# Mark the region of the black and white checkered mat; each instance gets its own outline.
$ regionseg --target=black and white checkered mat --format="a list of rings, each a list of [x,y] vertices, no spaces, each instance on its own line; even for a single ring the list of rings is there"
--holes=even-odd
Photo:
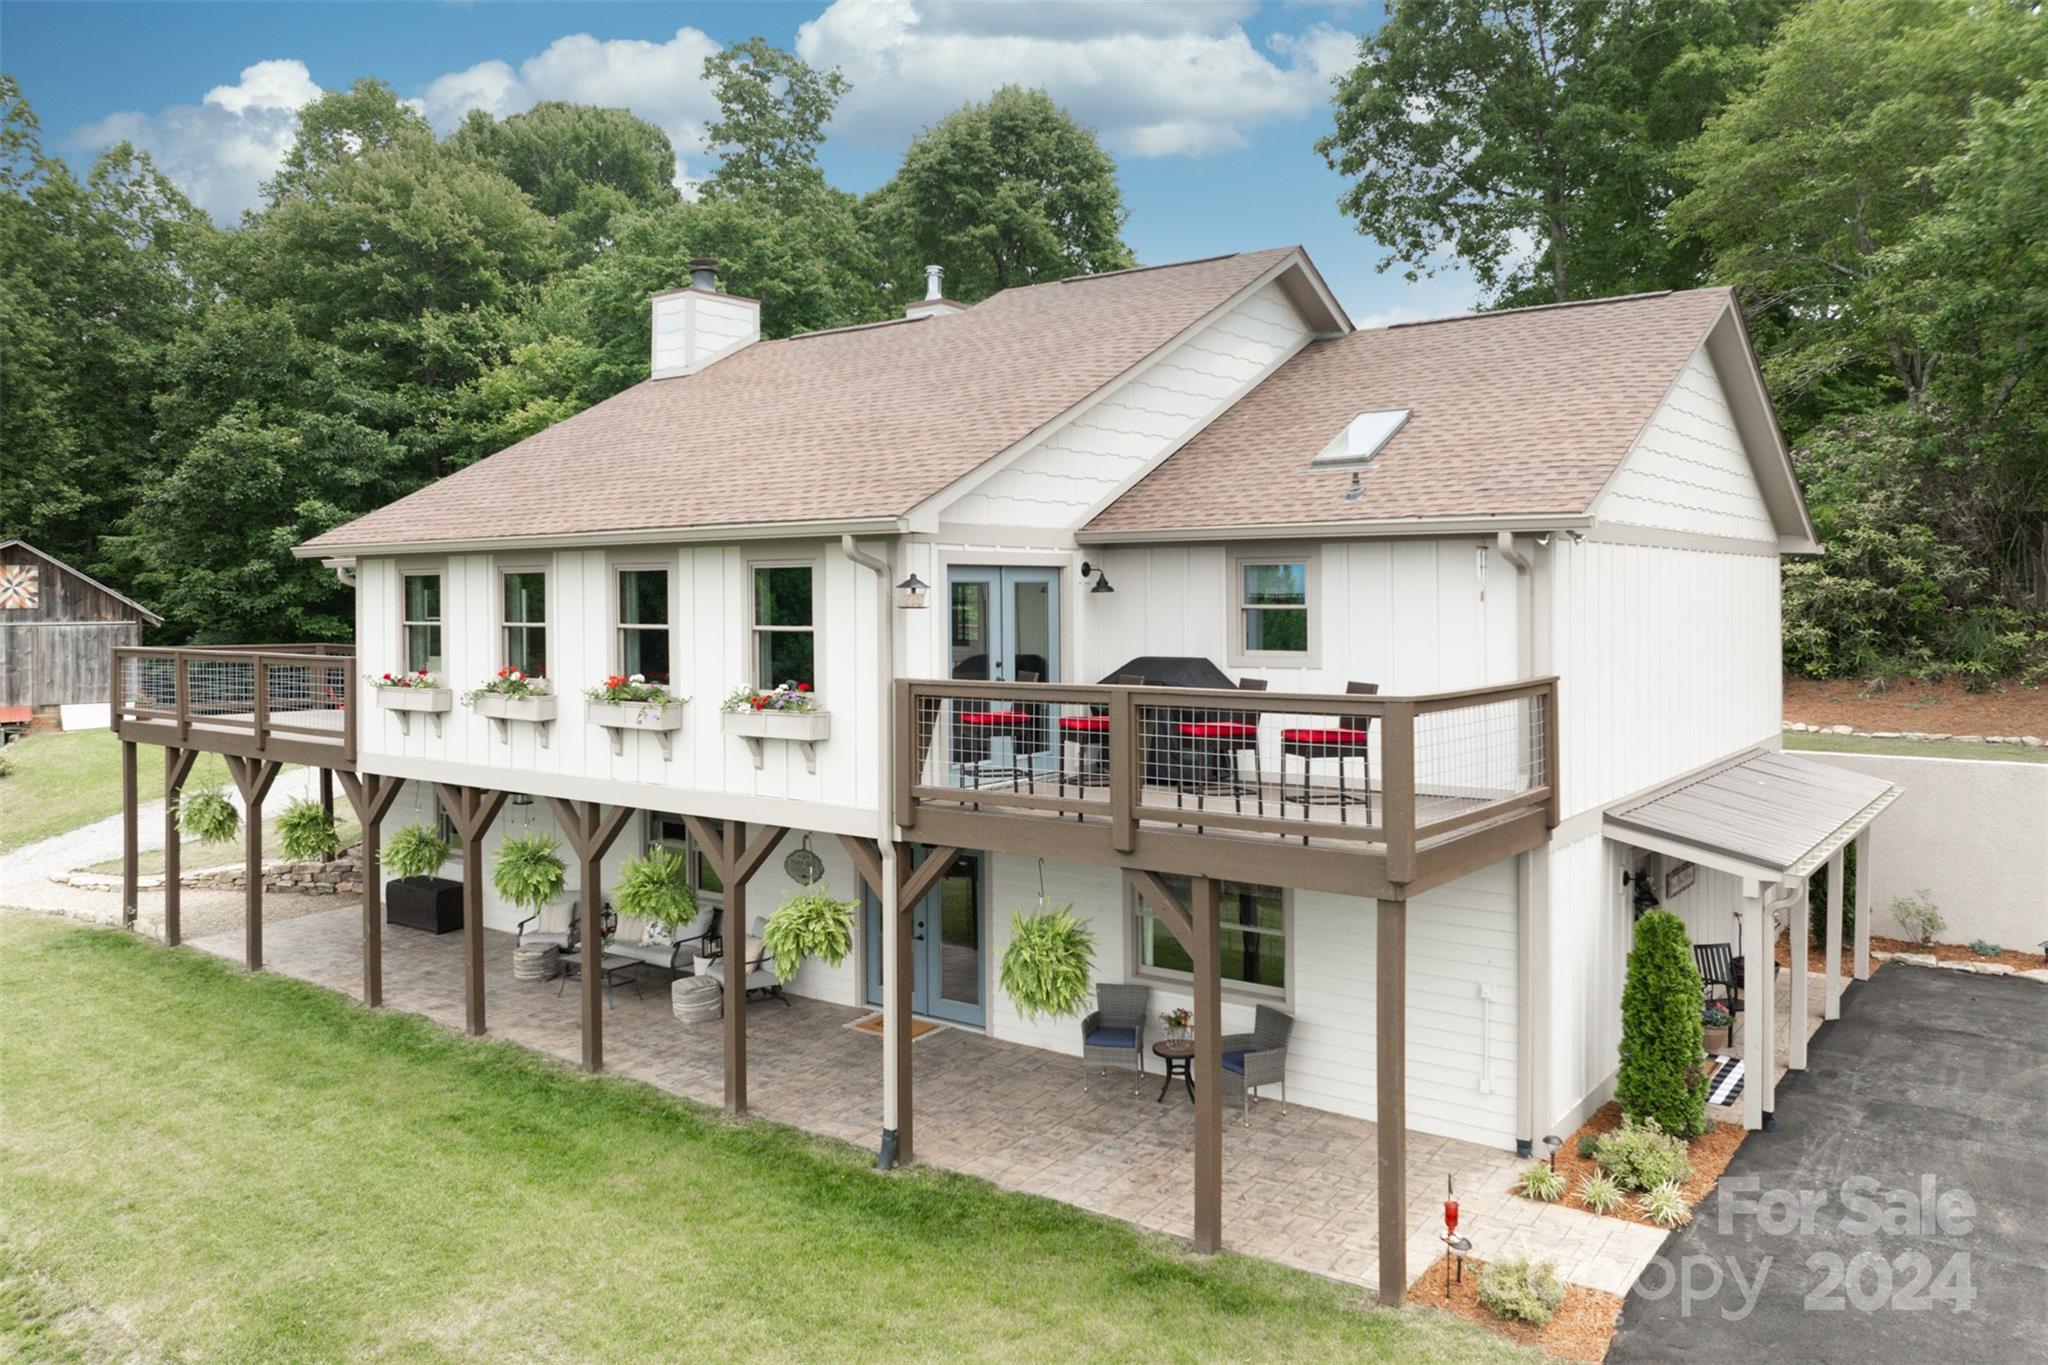
[[[1742,1059],[1719,1054],[1709,1054],[1709,1061],[1713,1063],[1715,1068],[1708,1087],[1707,1103],[1718,1105],[1730,1105],[1742,1095],[1746,1067]]]

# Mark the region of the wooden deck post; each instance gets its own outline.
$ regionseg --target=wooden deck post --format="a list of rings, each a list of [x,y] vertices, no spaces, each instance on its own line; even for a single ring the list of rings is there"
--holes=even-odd
[[[130,927],[135,924],[138,914],[139,892],[139,805],[137,744],[123,740],[121,748],[121,772],[123,807],[123,924]]]
[[[1855,837],[1855,855],[1857,867],[1857,881],[1855,898],[1853,975],[1856,981],[1867,981],[1870,977],[1871,910],[1873,891],[1872,865],[1870,859],[1871,830],[1867,827]]]
[[[1775,988],[1773,963],[1774,937],[1770,932],[1768,907],[1759,882],[1744,878],[1741,935],[1745,969],[1744,1012],[1739,1016],[1742,1026],[1742,1053],[1745,1063],[1743,1106],[1745,1128],[1754,1131],[1772,1126],[1774,1118],[1770,1108],[1770,1083],[1774,1075],[1774,1042]]]
[[[1193,1007],[1196,1056],[1194,1170],[1194,1242],[1196,1250],[1209,1255],[1221,1250],[1222,1193],[1221,1000],[1219,883],[1211,877],[1194,878],[1188,914],[1192,922]]]
[[[617,806],[607,815],[600,803],[592,801],[579,807],[573,800],[551,797],[546,799],[560,827],[567,835],[579,858],[579,945],[582,959],[580,1009],[583,1066],[593,1074],[603,1069],[603,1003],[602,952],[603,860],[636,812],[631,806]]]
[[[1385,899],[1377,901],[1376,1022],[1376,1102],[1379,1299],[1384,1307],[1400,1307],[1404,1301],[1406,1286],[1406,1141],[1405,1112],[1406,902]]]
[[[319,770],[318,786],[320,807],[331,828],[334,820],[335,810],[334,787],[334,771],[324,767]],[[335,853],[330,851],[321,856],[322,863],[334,861]]]
[[[896,1163],[903,1164],[915,1159],[915,1117],[912,1038],[912,1005],[915,975],[915,909],[959,859],[962,849],[950,846],[929,849],[921,864],[916,860],[911,844],[897,843],[892,850],[895,882],[893,896],[884,900],[884,976],[885,1120],[894,1126]],[[888,1076],[893,1071],[895,1079],[891,1104]]]
[[[164,942],[171,947],[181,942],[181,822],[182,788],[198,755],[194,750],[165,747],[164,752],[164,842],[163,923]]]
[[[381,957],[381,928],[383,921],[381,851],[381,824],[403,785],[402,779],[374,774],[358,774],[342,769],[338,774],[344,792],[355,813],[361,829],[363,997],[366,1006],[378,1007],[382,998]]]
[[[1839,1020],[1842,984],[1841,969],[1843,926],[1843,880],[1845,872],[1845,854],[1838,849],[1827,865],[1828,877],[1824,950],[1825,956],[1823,1019]]]
[[[1788,1070],[1803,1070],[1807,1067],[1808,967],[1810,956],[1810,914],[1806,895],[1790,910],[1789,941],[1791,964],[1789,968],[1789,1020],[1787,1038]],[[1802,883],[1802,891],[1809,889],[1809,883]],[[1774,954],[1764,961],[1774,961]]]
[[[436,783],[434,788],[463,845],[463,888],[465,968],[464,981],[466,1031],[473,1036],[486,1032],[483,901],[483,838],[508,798],[505,791]]]
[[[685,814],[683,819],[702,856],[709,858],[725,889],[724,898],[722,971],[725,977],[723,1020],[725,1109],[733,1117],[745,1116],[747,1106],[745,1025],[748,925],[746,886],[753,873],[788,832],[786,827],[765,827],[750,845],[744,820],[727,819],[719,829],[704,817]]]
[[[282,766],[278,761],[227,755],[226,762],[243,801],[243,819],[245,850],[245,966],[250,971],[260,970],[263,964],[262,919],[263,893],[263,804]]]

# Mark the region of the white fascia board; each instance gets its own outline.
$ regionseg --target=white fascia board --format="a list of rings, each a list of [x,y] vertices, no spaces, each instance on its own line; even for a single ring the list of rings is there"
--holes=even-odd
[[[338,555],[367,556],[513,551],[532,549],[577,549],[664,544],[736,543],[761,540],[834,538],[841,535],[886,536],[901,534],[905,528],[901,518],[870,518],[866,519],[756,524],[735,524],[464,539],[369,542],[344,546],[294,546],[292,554],[300,559],[324,559]]]
[[[1319,523],[1226,525],[1222,526],[1091,531],[1083,529],[1073,535],[1078,544],[1224,543],[1249,540],[1348,539],[1490,535],[1503,530],[1526,535],[1591,528],[1594,519],[1581,511],[1546,514],[1519,514],[1494,517],[1399,518]]]

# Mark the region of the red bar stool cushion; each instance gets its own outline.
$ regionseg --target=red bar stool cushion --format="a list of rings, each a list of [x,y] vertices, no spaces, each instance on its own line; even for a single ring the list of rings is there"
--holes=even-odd
[[[1282,738],[1284,743],[1333,748],[1341,747],[1363,749],[1368,746],[1368,731],[1362,730],[1290,728],[1282,731]]]
[[[1177,733],[1184,737],[1202,739],[1255,739],[1259,731],[1256,725],[1232,722],[1193,722],[1176,725]]]
[[[995,727],[1020,726],[1030,723],[1030,718],[1027,713],[1014,710],[1005,711],[971,712],[959,714],[958,719],[962,724]]]
[[[1063,730],[1071,732],[1096,733],[1106,733],[1110,728],[1110,718],[1106,716],[1064,716],[1059,719],[1059,727]]]

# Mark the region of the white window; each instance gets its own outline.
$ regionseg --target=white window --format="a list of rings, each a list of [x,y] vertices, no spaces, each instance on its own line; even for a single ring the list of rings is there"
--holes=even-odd
[[[404,652],[404,669],[409,672],[427,671],[437,673],[443,670],[441,574],[436,573],[407,573],[402,576],[401,616]]]
[[[811,563],[791,564],[755,564],[752,569],[752,632],[754,683],[765,690],[789,681],[815,689],[817,684],[814,602],[815,569]]]
[[[680,817],[660,812],[649,812],[649,847],[663,847],[684,855],[688,861],[690,884],[695,892],[700,914],[723,904],[723,886],[708,860],[687,832],[687,827]]]
[[[1312,598],[1316,587],[1316,561],[1313,553],[1246,553],[1233,556],[1231,563],[1233,600],[1229,655],[1232,662],[1242,665],[1270,664],[1314,667],[1317,645],[1311,619]]]
[[[507,570],[501,574],[503,615],[503,665],[537,678],[546,677],[548,664],[546,610],[546,573],[539,570]]]
[[[623,569],[618,572],[618,674],[625,677],[642,676],[650,683],[667,684],[672,680],[669,598],[669,572],[665,569]]]
[[[1223,881],[1219,895],[1221,977],[1226,986],[1250,992],[1284,995],[1288,984],[1287,919],[1285,895],[1280,888]],[[1133,890],[1138,963],[1142,974],[1192,981],[1192,960],[1168,925],[1154,914],[1141,895]],[[1166,874],[1161,878],[1185,907],[1189,905],[1193,890],[1189,878]]]

